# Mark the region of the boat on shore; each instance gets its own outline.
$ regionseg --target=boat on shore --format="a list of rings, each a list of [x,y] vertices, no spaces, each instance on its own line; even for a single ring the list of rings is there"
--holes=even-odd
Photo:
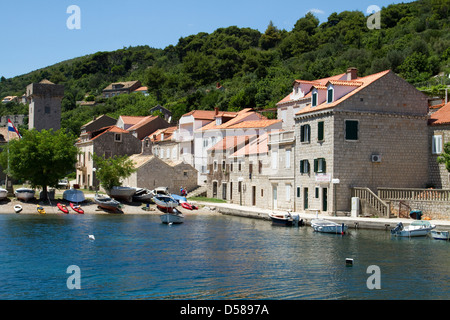
[[[77,203],[85,201],[85,197],[83,192],[80,190],[73,188],[70,189],[63,192],[63,199],[68,200],[66,201]]]
[[[164,224],[179,224],[183,223],[184,219],[184,217],[181,212],[180,212],[174,208],[173,208],[172,212],[169,212],[162,215],[160,215],[161,222]]]
[[[198,209],[198,207],[188,202],[188,201],[186,198],[186,197],[175,194],[171,194],[170,196],[174,199],[184,208],[190,210]]]
[[[321,219],[315,219],[311,220],[311,227],[313,227],[314,231],[325,233],[343,234],[347,231],[348,227],[348,226],[343,223],[340,224],[329,220]]]
[[[69,213],[69,209],[68,211],[67,206],[61,203],[57,203],[57,205],[58,209],[62,211],[63,213],[67,214]]]
[[[427,236],[430,232],[430,231],[436,227],[436,226],[431,224],[429,221],[418,220],[413,222],[408,226],[404,227],[402,222],[399,222],[396,227],[391,230],[391,234],[395,236],[402,237],[408,237]]]
[[[167,195],[169,196],[170,194],[168,190],[168,187],[158,187],[152,190],[152,191],[154,195]]]
[[[17,204],[13,206],[15,213],[20,213],[23,209],[23,207],[19,204]]]
[[[26,202],[35,197],[35,190],[28,188],[19,188],[15,190],[15,195],[17,199],[21,200]]]
[[[161,209],[170,211],[177,207],[178,206],[178,202],[176,200],[169,196],[168,195],[158,194],[153,197],[153,200],[157,206]]]
[[[134,195],[133,196],[133,201],[146,202],[152,202],[152,197],[153,199],[154,194],[151,190],[143,188],[136,188],[136,191]]]
[[[6,199],[8,195],[8,191],[6,189],[2,188],[0,188],[0,200],[2,200]]]
[[[38,204],[37,206],[37,210],[39,214],[44,214],[46,213],[44,207],[43,207]]]
[[[300,218],[298,214],[292,214],[292,213],[288,211],[287,213],[273,213],[275,212],[268,213],[273,225],[288,226],[299,226],[303,224],[301,223],[300,222]]]
[[[71,202],[70,205],[71,208],[76,212],[80,214],[84,214],[84,210],[82,209],[80,205],[75,205],[75,204]]]
[[[117,212],[119,211],[120,202],[108,196],[104,195],[100,195],[96,193],[94,197],[95,202],[99,207],[110,211]]]
[[[433,239],[440,240],[445,240],[449,241],[450,239],[450,232],[448,231],[431,230],[431,235]]]
[[[113,188],[106,192],[111,198],[123,200],[131,203],[134,194],[136,193],[136,188],[131,187],[115,186]]]

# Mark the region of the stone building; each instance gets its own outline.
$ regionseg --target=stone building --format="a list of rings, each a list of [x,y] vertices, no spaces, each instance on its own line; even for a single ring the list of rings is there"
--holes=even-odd
[[[28,125],[30,130],[34,128],[38,130],[47,129],[59,130],[61,126],[61,101],[64,95],[64,86],[55,84],[47,80],[44,80],[39,83],[33,83],[27,86],[26,93],[27,98],[30,102],[29,107],[29,120]]]
[[[450,172],[446,169],[445,164],[438,164],[437,159],[443,152],[445,144],[450,142],[450,103],[447,103],[437,111],[430,116],[429,123],[429,136],[428,138],[430,143],[429,154],[429,186],[435,188],[450,189]]]
[[[180,159],[179,154],[179,143],[173,139],[174,133],[177,129],[177,126],[170,127],[157,130],[148,136],[152,145],[152,152],[155,156],[160,158],[164,160],[170,160],[175,161]]]
[[[112,126],[116,124],[117,120],[113,118],[106,115],[102,115],[93,119],[93,120],[85,124],[81,127],[81,134],[82,134],[99,130],[102,128]]]
[[[428,159],[429,141],[427,125],[427,116],[428,108],[427,97],[389,70],[364,77],[357,77],[354,68],[345,73],[330,78],[311,81],[296,80],[296,84],[303,90],[298,99],[300,103],[305,102],[295,115],[295,138],[296,142],[294,180],[296,190],[295,205],[297,210],[317,210],[331,214],[337,212],[350,212],[352,191],[352,187],[365,187],[376,193],[377,187],[412,188],[423,188],[428,180]]]
[[[141,87],[141,82],[137,80],[138,81],[128,81],[122,82],[112,83],[105,88],[102,92],[104,98],[107,98],[122,94],[129,94],[137,89]]]
[[[80,151],[77,164],[76,163],[77,175],[77,183],[84,188],[94,188],[98,186],[98,183],[95,178],[95,172],[94,167],[93,154],[107,158],[115,156],[131,155],[141,153],[142,147],[142,142],[128,131],[117,127],[118,126],[110,126],[94,131],[85,133],[81,135],[79,140],[76,144]]]

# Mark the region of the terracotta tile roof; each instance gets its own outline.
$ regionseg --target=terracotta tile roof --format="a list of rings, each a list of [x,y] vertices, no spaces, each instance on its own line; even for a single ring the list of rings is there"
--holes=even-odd
[[[334,85],[352,86],[358,87],[359,86],[363,85],[363,82],[353,80],[347,81],[349,80],[329,80],[327,83],[327,84],[330,83]]]
[[[195,118],[193,119],[206,120],[214,120],[215,116],[216,115],[214,110],[193,110],[188,113],[184,114],[182,117],[188,116],[192,116]]]
[[[174,126],[166,128],[156,130],[156,131],[148,136],[152,142],[160,142],[161,140],[161,134],[164,134],[164,141],[169,140],[171,140],[172,137],[174,132],[176,131],[178,127],[177,126]]]
[[[224,112],[229,116],[233,114],[235,114],[233,118],[217,126],[215,121],[211,122],[199,129],[200,131],[211,130],[217,130],[229,128],[229,127],[241,122],[245,121],[245,119],[253,115],[259,118],[260,119],[267,119],[266,117],[254,111],[250,108],[246,108],[244,109],[243,109],[238,112]],[[220,113],[216,117],[220,117]]]
[[[140,81],[138,80],[134,81],[132,81],[118,82],[109,84],[106,88],[102,89],[105,90],[115,90],[117,89],[113,88],[113,85],[121,85],[123,86],[118,89],[123,90],[131,88],[134,84],[135,85]]]
[[[433,126],[437,125],[441,125],[450,124],[450,102],[449,102],[442,107],[431,115],[429,120],[429,124]]]
[[[133,125],[137,124],[140,121],[146,117],[147,116],[121,116],[118,118],[121,118],[124,123],[124,124]]]
[[[136,130],[149,123],[156,119],[159,116],[148,116],[144,117],[129,128],[128,127],[128,131],[131,131]]]
[[[295,114],[298,115],[321,110],[329,109],[333,108],[345,100],[366,87],[377,80],[381,78],[392,71],[386,70],[375,74],[370,75],[365,77],[357,78],[355,82],[362,84],[357,87],[353,90],[342,97],[336,100],[331,103],[324,102],[314,107],[310,104],[303,108]]]
[[[90,140],[93,140],[104,134],[108,132],[119,133],[129,133],[129,131],[122,129],[114,125],[115,126],[110,126],[102,128],[91,133],[98,133],[96,132],[100,133],[96,135]]]
[[[282,119],[266,119],[262,120],[254,120],[244,121],[231,126],[227,127],[227,129],[250,128],[265,128],[273,125],[278,123],[282,123]]]

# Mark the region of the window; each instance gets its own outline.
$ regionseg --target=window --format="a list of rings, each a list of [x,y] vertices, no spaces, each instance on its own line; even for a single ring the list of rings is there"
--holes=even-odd
[[[287,121],[287,109],[282,109],[281,112],[282,121],[285,122]]]
[[[114,140],[116,142],[121,142],[122,140],[122,134],[120,133],[115,133]]]
[[[289,149],[287,149],[285,155],[285,166],[286,168],[290,168],[290,162],[291,154],[291,150]]]
[[[222,160],[222,171],[225,171],[226,167],[226,161],[224,160]]]
[[[319,141],[323,141],[324,139],[324,123],[323,121],[319,121],[318,124],[317,140]]]
[[[317,100],[318,94],[319,93],[316,92],[312,93],[312,107],[318,106],[317,105]]]
[[[309,173],[309,161],[307,160],[301,160],[300,163],[300,173]]]
[[[297,198],[300,198],[301,194],[301,188],[299,187],[297,187]]]
[[[432,139],[432,153],[434,154],[438,154],[442,153],[442,135],[434,135]]]
[[[278,153],[277,151],[272,151],[271,157],[272,169],[277,169]]]
[[[319,197],[319,187],[315,187],[315,198],[318,199]]]
[[[356,120],[345,120],[345,140],[358,140],[359,128],[359,122]]]
[[[286,191],[286,201],[289,202],[290,200],[291,186],[290,184],[286,184],[285,193]]]
[[[317,158],[319,159],[314,159],[314,172],[318,173],[322,173],[326,172],[326,162],[324,158]]]
[[[331,103],[333,100],[334,91],[332,87],[330,87],[329,89],[328,87],[327,94],[327,103]]]
[[[214,160],[213,165],[213,171],[217,171],[218,165],[218,164],[217,160]]]
[[[310,142],[310,125],[308,124],[304,125],[303,124],[300,128],[300,138],[301,142]]]
[[[240,161],[238,161],[238,171],[241,171],[242,169],[242,162]]]

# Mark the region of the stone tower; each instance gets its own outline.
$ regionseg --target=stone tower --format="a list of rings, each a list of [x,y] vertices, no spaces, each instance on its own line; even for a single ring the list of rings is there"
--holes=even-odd
[[[39,131],[43,129],[49,129],[58,130],[61,126],[61,101],[64,95],[64,85],[57,85],[47,80],[44,80],[38,83],[33,83],[27,86],[26,93],[27,98],[30,103],[29,106],[29,130],[35,128]]]

